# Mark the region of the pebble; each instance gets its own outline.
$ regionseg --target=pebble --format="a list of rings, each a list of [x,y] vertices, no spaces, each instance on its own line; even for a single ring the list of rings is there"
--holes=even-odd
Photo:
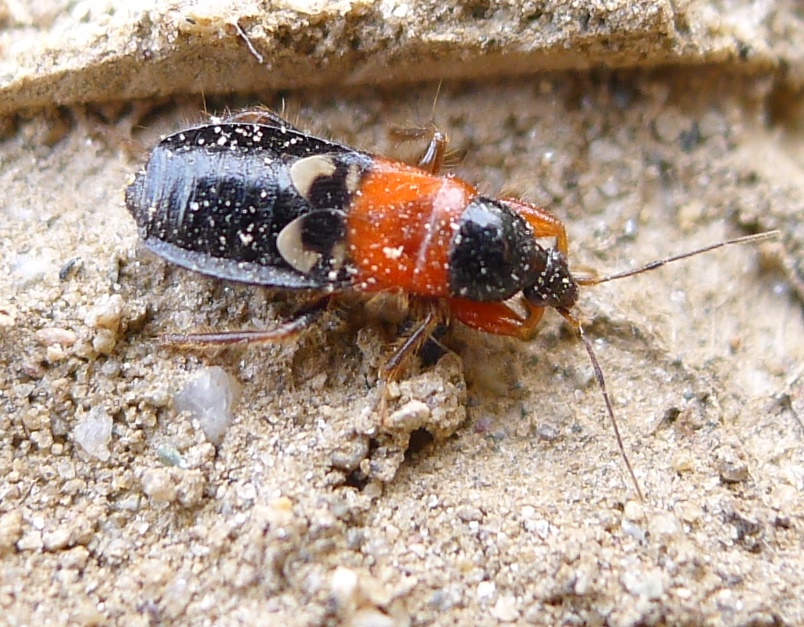
[[[173,401],[175,409],[180,412],[187,411],[198,422],[208,440],[216,445],[220,444],[232,421],[233,407],[240,395],[240,384],[222,368],[215,366],[202,369],[175,394]]]
[[[125,301],[122,296],[118,294],[114,294],[105,297],[90,310],[85,319],[85,323],[89,326],[98,329],[106,329],[116,334],[120,327],[122,321],[125,308]]]
[[[516,596],[509,594],[505,594],[500,596],[495,604],[490,610],[491,615],[498,621],[507,623],[516,621],[519,617],[519,612],[516,606]]]
[[[22,522],[22,514],[17,510],[12,510],[0,516],[0,556],[11,551],[22,536],[23,531]]]
[[[142,477],[142,487],[144,492],[154,501],[158,503],[170,503],[176,500],[178,493],[177,487],[170,473],[166,469],[160,468],[151,468],[146,470]]]
[[[431,412],[430,408],[424,402],[417,400],[411,400],[390,415],[387,421],[388,425],[401,430],[408,431],[412,431],[418,428],[430,418]]]
[[[108,446],[111,439],[113,422],[111,417],[103,407],[94,407],[80,420],[73,430],[73,436],[76,442],[90,455],[102,461],[107,461],[111,455]]]

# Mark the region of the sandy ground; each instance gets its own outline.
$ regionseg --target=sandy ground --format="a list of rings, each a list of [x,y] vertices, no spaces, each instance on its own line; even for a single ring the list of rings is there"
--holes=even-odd
[[[138,247],[136,229],[123,204],[122,189],[158,136],[204,117],[201,112],[258,103],[285,109],[304,128],[373,152],[409,158],[412,151],[388,140],[390,126],[430,122],[437,83],[200,98],[194,96],[24,113],[7,119],[0,151],[0,408],[0,607],[8,624],[496,624],[657,624],[792,625],[804,623],[804,367],[802,259],[804,192],[804,115],[795,86],[770,73],[743,72],[727,63],[684,69],[564,72],[442,84],[434,118],[455,149],[453,172],[492,195],[513,194],[552,208],[567,224],[573,267],[606,273],[737,235],[779,228],[778,241],[721,250],[637,277],[585,290],[578,307],[605,373],[630,457],[647,499],[640,503],[624,469],[584,347],[557,315],[547,315],[537,339],[525,344],[455,328],[442,340],[452,350],[434,364],[413,363],[395,388],[386,422],[372,410],[378,393],[377,369],[393,349],[393,310],[356,305],[334,313],[287,344],[202,351],[160,345],[163,332],[268,327],[293,310],[297,300],[261,289],[224,284],[172,267]],[[208,441],[197,418],[176,410],[172,399],[192,379],[215,365],[224,369],[240,387],[232,423],[217,446]],[[86,424],[111,425],[105,445],[86,451]],[[133,119],[135,143],[124,140]]]

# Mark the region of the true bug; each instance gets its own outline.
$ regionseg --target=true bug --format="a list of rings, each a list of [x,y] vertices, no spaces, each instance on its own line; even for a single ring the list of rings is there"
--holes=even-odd
[[[440,323],[455,320],[480,331],[527,340],[532,337],[546,308],[555,308],[581,335],[591,360],[623,457],[640,496],[641,492],[624,450],[600,366],[574,310],[580,286],[591,285],[649,270],[671,261],[730,244],[753,241],[773,234],[741,237],[653,263],[636,270],[601,278],[579,277],[569,272],[567,234],[562,223],[548,211],[513,198],[488,198],[457,177],[440,175],[447,139],[436,130],[416,167],[366,153],[302,132],[271,111],[260,110],[189,128],[164,138],[153,150],[148,161],[126,190],[126,202],[147,248],[176,264],[213,277],[285,290],[307,291],[316,297],[295,316],[274,329],[167,336],[169,341],[191,343],[228,343],[277,340],[300,331],[323,312],[333,295],[347,291],[369,293],[400,291],[413,299],[422,313],[420,323],[384,366],[384,378],[393,377],[407,355],[416,350]],[[512,301],[517,295],[521,312]]]

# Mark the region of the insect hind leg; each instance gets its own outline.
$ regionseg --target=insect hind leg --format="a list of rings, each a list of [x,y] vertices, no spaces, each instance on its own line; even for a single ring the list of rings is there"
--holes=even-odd
[[[332,296],[327,295],[301,308],[291,317],[272,329],[258,330],[248,330],[200,333],[178,334],[166,334],[161,337],[162,343],[178,345],[221,346],[239,344],[245,344],[273,342],[289,339],[297,335],[319,318],[325,312]]]

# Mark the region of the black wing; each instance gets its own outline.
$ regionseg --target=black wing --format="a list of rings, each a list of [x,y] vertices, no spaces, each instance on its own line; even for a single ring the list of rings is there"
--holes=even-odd
[[[355,163],[361,169],[370,165],[371,157],[345,146],[306,134],[286,124],[278,117],[267,124],[232,122],[199,125],[165,137],[154,149],[145,167],[126,190],[126,205],[137,223],[145,246],[173,263],[201,273],[224,279],[287,289],[336,290],[346,286],[345,276],[323,278],[302,273],[290,266],[277,250],[276,237],[292,221],[322,207],[313,205],[293,185],[289,170],[295,162],[310,156],[327,155],[339,162]]]

